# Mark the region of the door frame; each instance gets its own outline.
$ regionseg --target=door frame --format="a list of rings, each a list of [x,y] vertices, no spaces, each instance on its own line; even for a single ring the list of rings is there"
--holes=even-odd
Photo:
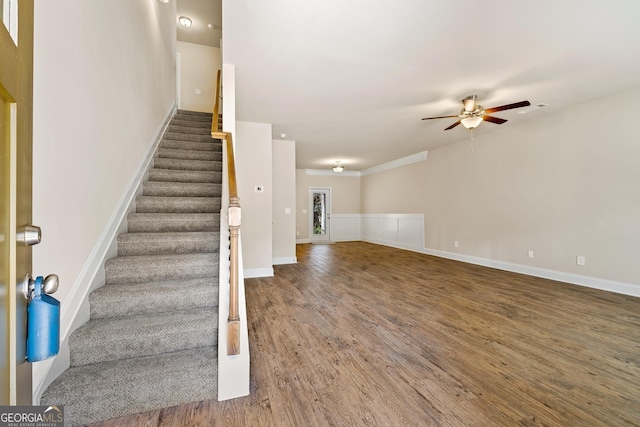
[[[312,243],[327,243],[331,242],[331,209],[332,205],[331,194],[331,187],[309,187],[309,196],[308,200],[309,212],[309,241]],[[313,230],[313,194],[318,192],[326,193],[326,231],[324,235],[320,236],[314,235]]]
[[[0,231],[3,242],[0,255],[8,260],[0,269],[0,292],[4,295],[0,316],[6,319],[2,325],[6,332],[3,336],[0,370],[0,405],[32,405],[32,365],[26,361],[27,315],[27,303],[22,286],[32,266],[32,252],[30,246],[18,242],[17,231],[32,223],[32,164],[33,38],[34,0],[15,0],[11,2],[11,24],[9,30],[4,23],[0,24],[0,114],[3,114],[0,141],[2,176],[2,185],[6,186],[1,193],[3,209]]]

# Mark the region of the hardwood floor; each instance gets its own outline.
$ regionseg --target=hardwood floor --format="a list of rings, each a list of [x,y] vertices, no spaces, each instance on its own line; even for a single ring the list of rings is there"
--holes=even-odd
[[[275,266],[276,277],[246,280],[251,348],[251,396],[226,402],[206,401],[95,424],[100,427],[129,426],[625,426],[640,425],[640,299],[456,262],[361,242],[351,242],[332,245],[298,245],[298,264]]]

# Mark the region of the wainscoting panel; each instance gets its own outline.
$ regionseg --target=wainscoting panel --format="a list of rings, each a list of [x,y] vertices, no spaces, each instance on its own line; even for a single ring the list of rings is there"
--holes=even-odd
[[[330,229],[331,240],[335,242],[346,241],[356,241],[361,240],[361,214],[333,214],[331,217],[331,231]]]
[[[362,240],[374,243],[422,252],[424,247],[424,214],[362,214]]]

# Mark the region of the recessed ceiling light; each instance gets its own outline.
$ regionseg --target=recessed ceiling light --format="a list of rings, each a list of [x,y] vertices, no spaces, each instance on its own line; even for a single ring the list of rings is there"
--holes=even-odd
[[[184,16],[180,16],[179,18],[179,22],[183,27],[187,28],[191,26],[192,24],[192,20],[189,18]]]

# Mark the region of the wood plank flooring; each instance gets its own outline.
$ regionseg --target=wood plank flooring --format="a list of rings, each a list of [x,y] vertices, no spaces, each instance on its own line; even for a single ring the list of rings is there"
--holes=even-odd
[[[275,266],[276,277],[246,280],[251,348],[251,396],[225,402],[205,401],[95,424],[100,427],[129,426],[640,426],[640,299],[481,267],[362,242],[349,242],[332,245],[297,245],[298,264]]]

